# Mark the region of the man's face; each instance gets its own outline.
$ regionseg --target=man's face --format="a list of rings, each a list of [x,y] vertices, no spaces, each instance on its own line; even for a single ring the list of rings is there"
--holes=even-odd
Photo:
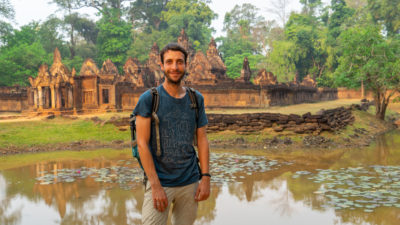
[[[166,77],[168,82],[175,84],[179,84],[183,78],[185,74],[185,70],[186,68],[184,55],[181,51],[176,51],[168,50],[168,51],[164,53],[164,61],[161,65],[161,68],[164,73]]]

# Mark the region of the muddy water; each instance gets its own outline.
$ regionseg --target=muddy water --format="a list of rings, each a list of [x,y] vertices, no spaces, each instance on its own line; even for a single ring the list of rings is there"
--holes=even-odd
[[[378,138],[374,144],[365,149],[343,150],[307,150],[274,154],[268,154],[264,152],[238,150],[230,152],[219,150],[212,151],[211,161],[213,177],[211,198],[200,204],[196,224],[213,224],[218,225],[247,224],[251,225],[264,224],[384,224],[391,225],[400,224],[400,132],[393,132]],[[114,155],[105,157],[97,152],[89,152],[90,157],[79,158],[85,152],[78,152],[76,157],[63,157],[61,161],[58,153],[47,153],[34,157],[8,157],[0,159],[0,224],[140,224],[140,213],[143,200],[143,186],[140,182],[141,174],[137,164],[126,151],[117,151]]]

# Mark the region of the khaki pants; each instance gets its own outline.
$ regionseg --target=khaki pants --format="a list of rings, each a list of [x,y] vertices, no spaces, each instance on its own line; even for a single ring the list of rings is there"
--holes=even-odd
[[[189,185],[178,187],[164,187],[168,200],[168,207],[164,212],[160,212],[154,208],[151,188],[149,182],[145,182],[147,183],[145,188],[144,201],[142,209],[142,225],[167,225],[168,216],[171,205],[172,205],[172,225],[190,225],[194,223],[197,214],[198,202],[194,201],[196,190],[198,186],[198,182]]]

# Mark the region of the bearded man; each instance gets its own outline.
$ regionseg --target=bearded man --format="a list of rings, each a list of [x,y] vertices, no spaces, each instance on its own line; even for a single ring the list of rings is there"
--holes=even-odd
[[[182,85],[182,80],[186,74],[187,58],[187,53],[183,47],[176,43],[170,43],[163,48],[160,53],[161,61],[161,68],[165,76],[165,81],[156,88],[159,96],[159,106],[157,112],[159,123],[159,140],[161,152],[157,154],[156,125],[151,119],[152,111],[152,94],[150,89],[141,95],[133,113],[136,117],[137,142],[141,163],[146,176],[144,200],[142,211],[142,224],[147,225],[152,224],[156,225],[167,224],[169,210],[172,209],[172,225],[189,225],[194,223],[197,214],[198,202],[206,199],[210,196],[209,146],[206,134],[207,120],[204,107],[204,98],[198,91],[194,92],[198,106],[198,111],[192,107],[189,90]],[[197,139],[198,157],[193,145],[194,137]]]

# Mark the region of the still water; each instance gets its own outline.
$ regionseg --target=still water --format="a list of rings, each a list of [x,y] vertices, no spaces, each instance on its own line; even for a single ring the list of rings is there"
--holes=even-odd
[[[400,132],[396,131],[380,137],[369,148],[349,150],[307,150],[270,154],[261,151],[239,150],[232,151],[216,150],[211,154],[212,180],[212,193],[208,200],[200,203],[196,224],[231,225],[286,224],[324,224],[365,224],[394,225],[400,224]],[[64,153],[60,152],[0,157],[0,224],[41,224],[141,224],[140,219],[141,206],[143,201],[143,186],[140,181],[142,176],[137,164],[129,155],[128,151],[112,150],[113,154],[104,154],[100,151]]]

